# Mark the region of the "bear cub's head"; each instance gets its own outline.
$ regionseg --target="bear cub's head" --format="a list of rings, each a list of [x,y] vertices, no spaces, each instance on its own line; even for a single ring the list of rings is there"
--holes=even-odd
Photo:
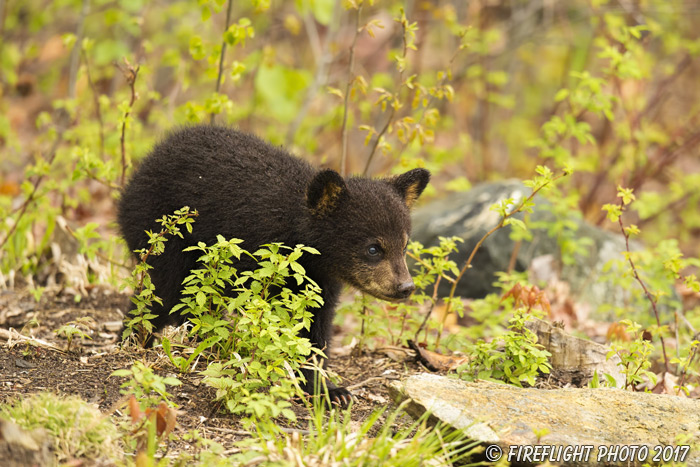
[[[382,179],[372,179],[361,177],[351,177],[344,179],[334,170],[325,170],[318,173],[308,185],[306,196],[315,243],[315,247],[319,250],[327,273],[371,295],[384,300],[396,301],[408,298],[415,289],[405,260],[405,256],[411,228],[410,208],[422,193],[430,179],[430,173],[424,169],[415,169],[398,176]]]

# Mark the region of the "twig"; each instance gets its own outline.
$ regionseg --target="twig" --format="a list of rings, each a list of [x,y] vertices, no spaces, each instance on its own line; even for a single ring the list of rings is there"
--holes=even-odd
[[[121,186],[113,182],[101,179],[93,172],[90,170],[85,169],[85,173],[87,174],[88,178],[97,182],[104,186],[113,190],[118,190],[122,187]]]
[[[439,285],[443,276],[439,275],[436,280],[432,297],[431,298],[431,304],[421,324],[415,333],[413,341],[418,341],[419,335],[421,331],[425,328],[428,320],[431,315],[434,308],[437,300],[437,296]],[[427,338],[427,332],[426,334],[426,340]]]
[[[347,145],[348,134],[347,127],[347,121],[349,105],[349,98],[350,92],[354,78],[354,65],[355,49],[360,30],[360,20],[362,8],[362,4],[360,4],[357,10],[355,26],[355,32],[350,50],[348,72],[348,77],[345,90],[344,101],[343,117],[341,129],[342,141],[342,145],[340,165],[340,175],[344,177],[346,173]]]
[[[220,56],[218,73],[216,85],[215,90],[216,93],[219,93],[222,80],[225,54],[227,46],[227,43],[225,39],[222,42],[221,52]],[[232,10],[233,0],[228,0],[226,19],[225,31],[229,31],[231,15]],[[216,114],[212,112],[210,115],[210,124],[214,124]]]
[[[9,328],[8,330],[3,330],[0,334],[0,338],[3,338],[7,340],[6,344],[8,348],[12,348],[20,343],[25,343],[47,349],[56,351],[63,354],[67,354],[68,353],[64,350],[47,341],[31,336],[25,336],[13,328]]]
[[[250,431],[241,430],[237,430],[226,428],[222,428],[214,427],[208,426],[210,427],[206,427],[206,430],[214,431],[222,433],[237,435],[249,436],[251,435]]]
[[[690,367],[698,353],[698,349],[700,345],[694,345],[692,355],[690,355],[687,364],[682,371],[681,378],[678,385],[677,393],[678,395],[684,384],[687,373],[687,371]],[[700,340],[700,333],[696,333],[693,338],[693,341],[696,341]]]
[[[435,87],[439,88],[445,85],[449,78],[452,74],[452,70],[454,63],[460,52],[464,48],[460,45],[454,53],[448,63],[447,70],[442,78]],[[431,94],[425,107],[423,107],[420,118],[417,121],[417,125],[421,125],[425,119],[428,108],[429,110],[438,98],[435,94]],[[399,150],[396,153],[395,158],[399,158],[405,150],[410,142],[407,138]]]
[[[513,271],[517,263],[517,258],[522,245],[522,240],[518,240],[515,244],[511,253],[511,255],[507,269],[507,272],[510,273]]]
[[[119,67],[126,79],[131,91],[131,95],[129,105],[123,117],[121,128],[120,142],[121,148],[121,160],[122,166],[121,181],[120,185],[124,187],[128,163],[126,158],[125,139],[125,135],[127,122],[137,96],[135,89],[135,84],[140,67],[138,65],[135,67],[130,64],[126,58],[124,58],[124,67]]]
[[[294,138],[310,107],[312,101],[318,91],[328,79],[328,69],[331,62],[330,44],[334,41],[338,28],[340,7],[340,0],[336,0],[333,12],[333,18],[329,26],[329,31],[322,49],[319,44],[320,40],[316,29],[310,14],[304,16],[304,21],[309,41],[316,56],[316,72],[312,83],[308,88],[303,102],[300,109],[295,118],[290,125],[285,140],[285,145],[289,146],[293,144]]]
[[[376,150],[381,140],[391,124],[395,115],[397,107],[396,101],[401,88],[404,84],[403,77],[406,66],[405,65],[405,60],[407,55],[408,47],[406,32],[406,22],[402,21],[401,23],[402,29],[402,39],[403,43],[402,58],[404,61],[399,68],[399,75],[397,80],[398,84],[398,88],[396,92],[393,96],[393,100],[389,114],[384,126],[376,136],[374,143],[368,157],[363,171],[363,175],[367,175],[370,166],[376,152]]]
[[[381,131],[377,134],[373,144],[372,148],[368,157],[363,171],[363,175],[367,175],[370,165],[376,152],[376,150],[381,139],[384,135],[388,129],[393,120],[393,118],[396,112],[396,109],[394,105],[391,105],[391,109],[388,117]]]
[[[350,385],[345,388],[351,391],[363,387],[369,383],[375,381],[391,381],[400,379],[395,377],[388,377],[382,376],[376,377],[370,377],[358,383]]]
[[[368,318],[369,313],[369,309],[367,308],[366,301],[366,297],[363,292],[362,297],[363,306],[362,311],[361,327],[360,334],[360,340],[355,350],[356,350],[358,354],[362,351],[362,346],[364,342],[365,338],[365,324]]]
[[[625,238],[626,256],[632,270],[634,278],[635,278],[642,288],[646,296],[651,303],[658,327],[661,328],[660,320],[656,302],[647,288],[644,282],[639,275],[636,267],[632,259],[629,244],[629,234],[625,229],[622,220],[622,214],[618,218],[618,222],[623,235]],[[666,373],[670,373],[669,368],[669,363],[666,351],[664,339],[660,332],[659,337],[661,343],[664,360],[665,370]],[[620,199],[620,210],[624,209],[624,200]]]

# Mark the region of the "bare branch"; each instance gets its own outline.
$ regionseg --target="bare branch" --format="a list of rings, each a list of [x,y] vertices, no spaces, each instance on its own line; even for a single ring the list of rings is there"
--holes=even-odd
[[[345,90],[342,129],[342,148],[340,166],[340,173],[343,178],[346,174],[347,146],[347,121],[349,105],[349,97],[353,81],[354,81],[354,63],[355,49],[360,30],[360,20],[362,8],[362,4],[361,3],[356,12],[355,31],[352,44],[350,48],[350,53],[348,71],[348,77]]]
[[[126,58],[124,58],[124,67],[119,67],[128,83],[131,91],[131,95],[128,108],[123,117],[121,128],[120,140],[121,152],[121,162],[122,166],[121,181],[120,185],[124,187],[127,167],[129,165],[126,157],[125,140],[125,136],[127,121],[132,110],[134,103],[137,98],[137,94],[135,90],[135,84],[140,66],[132,66]]]
[[[285,145],[289,146],[293,144],[295,136],[305,117],[314,98],[317,94],[319,89],[325,84],[328,78],[328,70],[332,60],[330,50],[330,46],[334,41],[338,30],[341,0],[336,0],[333,12],[333,17],[329,26],[329,30],[322,48],[321,49],[319,36],[310,14],[304,16],[304,22],[309,40],[316,59],[316,70],[313,81],[308,88],[304,99],[300,109],[294,120],[290,125],[285,138]]]
[[[630,234],[625,229],[622,220],[622,214],[618,218],[621,231],[625,239],[626,253],[626,257],[633,273],[633,276],[642,288],[647,298],[650,302],[655,316],[658,327],[661,328],[661,324],[659,314],[657,307],[656,300],[651,294],[647,288],[646,285],[639,275],[636,267],[632,259],[629,244],[629,240]],[[664,360],[665,370],[666,373],[670,373],[669,368],[669,362],[663,337],[660,333],[659,338],[661,343]],[[621,212],[624,207],[624,202],[621,198],[620,203]]]

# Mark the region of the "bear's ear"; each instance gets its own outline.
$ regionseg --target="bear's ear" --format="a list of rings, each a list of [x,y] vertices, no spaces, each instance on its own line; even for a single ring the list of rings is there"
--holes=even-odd
[[[388,179],[388,183],[398,192],[408,207],[412,206],[422,193],[430,180],[430,172],[427,170],[422,168],[418,168],[409,171],[401,175]]]
[[[314,215],[321,216],[329,214],[337,207],[339,203],[347,194],[347,188],[344,180],[335,170],[327,169],[318,173],[311,181],[307,189],[307,202],[308,206]]]

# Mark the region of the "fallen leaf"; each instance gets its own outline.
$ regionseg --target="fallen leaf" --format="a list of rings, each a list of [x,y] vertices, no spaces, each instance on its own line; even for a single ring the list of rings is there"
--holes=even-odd
[[[448,371],[453,370],[462,365],[469,362],[471,358],[467,356],[448,356],[425,349],[414,343],[413,341],[409,340],[408,344],[410,348],[417,352],[419,361],[425,365],[430,371]]]

